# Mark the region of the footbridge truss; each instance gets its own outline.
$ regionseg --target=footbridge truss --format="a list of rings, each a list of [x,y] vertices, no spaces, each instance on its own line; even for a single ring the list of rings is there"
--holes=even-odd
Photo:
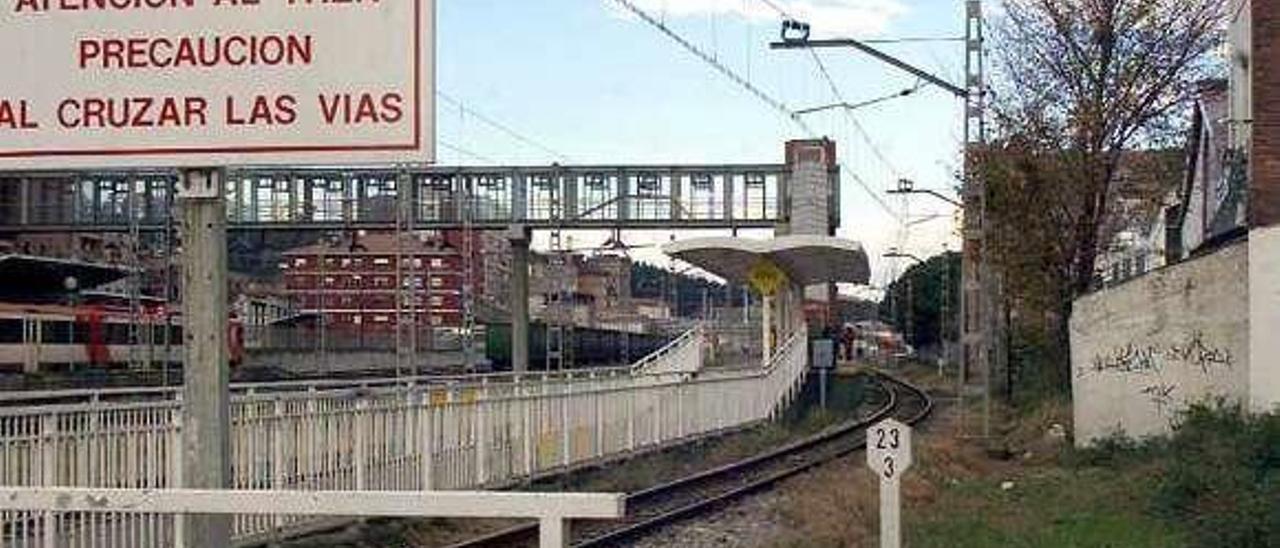
[[[787,221],[789,166],[782,164],[646,166],[432,167],[405,169],[342,168],[234,169],[227,172],[225,192],[229,230],[293,229],[298,230],[393,229],[399,223],[424,230],[463,227],[497,230],[519,223],[534,229],[655,228],[770,228]],[[160,231],[174,223],[176,172],[80,172],[0,174],[0,233]]]

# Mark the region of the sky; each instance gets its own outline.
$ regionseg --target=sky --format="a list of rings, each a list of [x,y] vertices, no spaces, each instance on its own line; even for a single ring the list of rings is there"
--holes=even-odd
[[[811,134],[640,19],[622,9],[616,0],[437,0],[438,163],[449,165],[782,163],[785,140],[826,136],[836,140],[843,173],[841,236],[863,243],[874,267],[872,285],[883,287],[909,264],[880,256],[895,246],[922,258],[959,247],[953,207],[927,196],[907,198],[885,194],[901,177],[915,181],[917,187],[949,191],[956,186],[962,131],[962,102],[936,87],[923,86],[915,94],[847,113],[837,109],[805,116]],[[792,110],[838,102],[812,55],[803,51],[773,51],[768,46],[780,33],[782,11],[812,25],[812,37],[853,37],[862,39],[957,38],[963,34],[963,0],[635,0],[636,5]],[[843,99],[851,103],[886,96],[917,85],[916,78],[851,50],[824,50],[818,54]],[[963,43],[955,40],[881,44],[879,48],[954,83],[963,81]],[[633,244],[660,243],[672,238],[669,233],[627,233],[623,239]],[[605,233],[573,234],[575,248],[602,244]],[[641,260],[660,260],[657,249],[639,249],[635,255]]]

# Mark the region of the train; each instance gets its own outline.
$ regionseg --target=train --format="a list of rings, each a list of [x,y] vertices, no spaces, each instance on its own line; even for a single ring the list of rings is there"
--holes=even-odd
[[[126,368],[135,360],[145,359],[154,364],[181,363],[183,331],[180,317],[171,316],[167,326],[164,319],[165,313],[163,307],[148,307],[137,330],[138,342],[134,344],[131,328],[134,319],[128,310],[106,306],[72,306],[0,303],[0,373],[35,373],[72,370],[87,367],[109,370]],[[228,352],[231,365],[236,366],[244,361],[243,326],[236,318],[228,318]]]
[[[571,339],[572,345],[568,350],[575,367],[618,365],[629,364],[659,349],[670,341],[672,337],[655,334],[642,334],[590,328],[575,328]],[[485,345],[486,355],[494,371],[509,371],[511,367],[511,327],[509,323],[489,323],[486,330]],[[530,325],[529,365],[532,370],[542,370],[546,365],[547,337],[547,326],[539,321]]]
[[[86,370],[121,371],[142,360],[159,368],[164,364],[180,365],[182,360],[183,330],[181,318],[175,315],[170,317],[166,339],[165,311],[163,306],[146,306],[136,333],[131,332],[132,316],[126,308],[101,305],[81,306],[0,303],[0,374],[28,374],[73,372]],[[670,340],[669,336],[583,328],[574,329],[567,358],[576,367],[609,366],[630,363],[660,348]],[[510,370],[510,323],[486,324],[483,331],[484,353],[492,371]],[[233,316],[228,321],[228,355],[232,367],[237,368],[246,362],[246,326]],[[546,366],[546,324],[534,323],[531,327],[529,355],[531,369],[540,369]]]

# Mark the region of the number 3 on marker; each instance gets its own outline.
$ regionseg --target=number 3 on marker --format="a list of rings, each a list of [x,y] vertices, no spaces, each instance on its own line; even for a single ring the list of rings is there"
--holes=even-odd
[[[894,461],[892,456],[885,456],[883,460],[884,464],[884,470],[883,474],[885,479],[892,479],[895,473],[894,465]]]

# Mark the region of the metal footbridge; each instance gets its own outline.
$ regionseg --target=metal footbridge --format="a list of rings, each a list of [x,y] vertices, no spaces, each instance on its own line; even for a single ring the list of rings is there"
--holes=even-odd
[[[227,173],[225,195],[229,230],[285,230],[390,229],[406,225],[421,229],[470,227],[499,230],[518,223],[535,229],[652,228],[770,228],[786,220],[789,168],[782,164],[742,164],[734,165],[644,166],[432,167],[405,169],[318,168],[262,169],[233,169]],[[172,226],[177,172],[78,172],[0,173],[0,233],[153,231]]]

